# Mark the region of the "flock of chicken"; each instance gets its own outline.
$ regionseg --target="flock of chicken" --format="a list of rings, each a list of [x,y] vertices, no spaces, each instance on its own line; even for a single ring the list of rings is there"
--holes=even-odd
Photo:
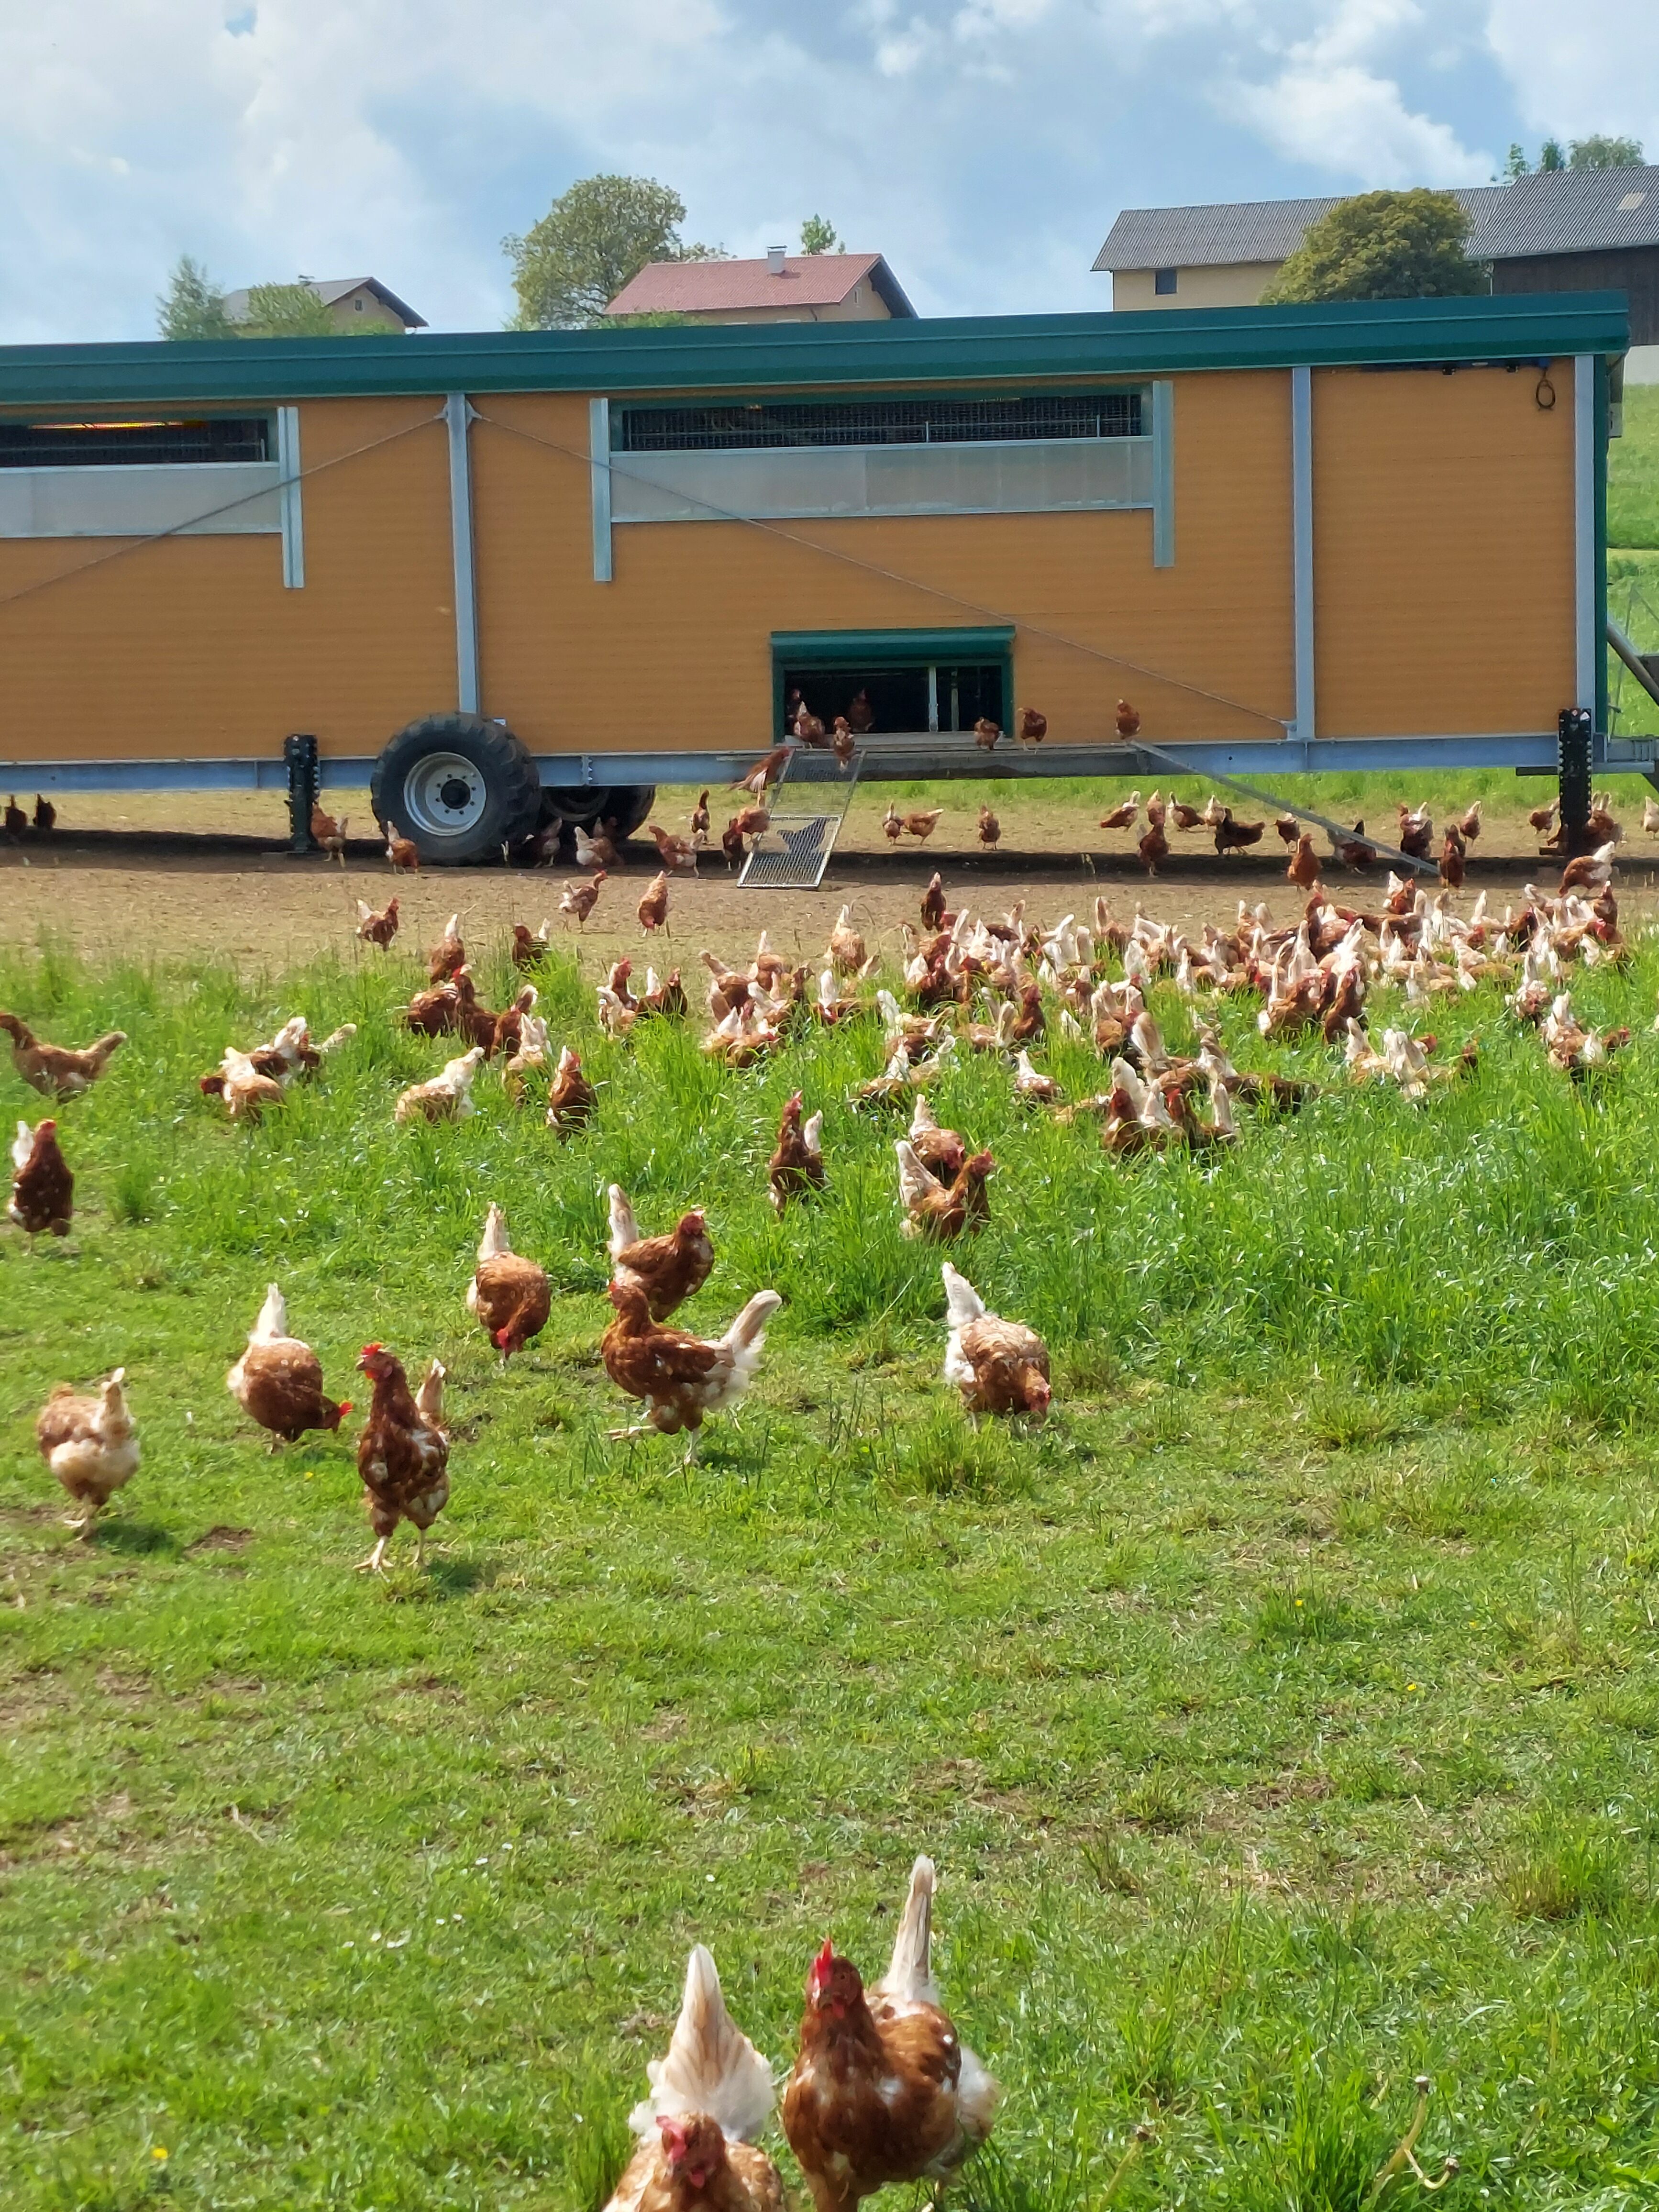
[[[1611,884],[1617,837],[1567,866],[1555,893],[1528,888],[1524,907],[1492,918],[1483,893],[1468,915],[1392,872],[1376,912],[1340,905],[1316,881],[1293,924],[1240,902],[1233,930],[1205,926],[1197,941],[1139,911],[1126,923],[1097,898],[1091,925],[1069,915],[1045,931],[1026,923],[1022,903],[999,922],[948,909],[939,874],[923,894],[921,932],[904,927],[903,1003],[884,987],[865,994],[878,965],[845,907],[830,933],[816,989],[763,938],[745,969],[732,969],[706,951],[707,1054],[733,1070],[749,1067],[801,1030],[878,1017],[889,1057],[848,1100],[856,1110],[910,1115],[894,1146],[902,1233],[945,1244],[976,1234],[988,1222],[994,1156],[939,1122],[926,1093],[958,1053],[987,1053],[1011,1064],[1013,1097],[1066,1121],[1095,1118],[1108,1154],[1237,1144],[1236,1105],[1294,1113],[1317,1088],[1310,1079],[1237,1068],[1201,1007],[1225,995],[1255,1000],[1264,1039],[1312,1034],[1341,1050],[1352,1081],[1390,1083],[1412,1101],[1476,1069],[1476,1045],[1442,1059],[1435,1035],[1369,1024],[1368,1001],[1394,990],[1411,1010],[1496,982],[1515,1020],[1537,1032],[1551,1064],[1582,1080],[1629,1041],[1629,1030],[1586,1027],[1566,987],[1571,972],[1628,959]],[[611,1321],[600,1348],[608,1375],[645,1416],[612,1436],[687,1434],[690,1458],[705,1420],[738,1404],[757,1373],[777,1291],[757,1291],[721,1337],[708,1340],[672,1325],[671,1316],[710,1278],[715,1251],[700,1209],[658,1236],[642,1237],[623,1191],[610,1188]],[[480,1067],[495,1059],[513,1103],[545,1102],[545,1122],[563,1140],[594,1120],[599,1096],[570,1046],[554,1053],[532,981],[499,1012],[479,1002],[456,915],[451,917],[404,1018],[411,1033],[466,1040],[466,1050],[396,1097],[395,1121],[465,1118]],[[416,1389],[393,1354],[371,1344],[357,1362],[374,1394],[356,1454],[376,1545],[363,1566],[380,1571],[400,1521],[416,1528],[418,1549],[450,1494],[442,1365],[434,1359]],[[1045,1417],[1052,1397],[1048,1353],[1036,1331],[988,1311],[964,1275],[945,1261],[946,1376],[970,1415]],[[119,1370],[92,1396],[55,1390],[37,1425],[41,1452],[78,1507],[82,1534],[139,1464],[136,1431]],[[328,1398],[316,1353],[289,1332],[282,1291],[273,1284],[227,1387],[275,1443],[337,1427],[351,1406]],[[258,1121],[356,1034],[349,1024],[317,1043],[297,1015],[264,1045],[228,1047],[198,1085],[238,1121]],[[548,1325],[552,1289],[542,1267],[512,1250],[501,1208],[490,1206],[465,1303],[506,1364]],[[52,1117],[18,1123],[8,1218],[32,1237],[69,1231],[75,1182]],[[44,1042],[17,1014],[0,1013],[19,1075],[62,1104],[91,1088],[127,1040],[116,1030],[79,1049]],[[780,1218],[828,1186],[822,1109],[806,1117],[799,1091],[785,1103],[769,1170],[769,1196]],[[611,1037],[626,1040],[641,1022],[689,1015],[690,1000],[678,969],[635,991],[632,961],[621,958],[597,988],[597,1018]],[[1051,1027],[1109,1063],[1109,1087],[1072,1098],[1032,1059]],[[1197,1051],[1172,1055],[1147,999],[1163,976],[1192,1007]],[[549,930],[514,927],[513,962],[532,970],[548,951]],[[360,933],[383,947],[397,934],[396,899]]]

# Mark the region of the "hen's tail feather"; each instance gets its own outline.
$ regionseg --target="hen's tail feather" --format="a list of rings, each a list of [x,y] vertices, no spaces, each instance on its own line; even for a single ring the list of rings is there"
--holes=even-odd
[[[738,1356],[750,1352],[757,1356],[763,1344],[768,1322],[782,1301],[781,1294],[770,1290],[756,1292],[736,1318],[721,1340],[726,1348]]]
[[[930,1857],[919,1856],[913,1867],[908,1893],[896,1935],[890,1967],[879,1987],[880,1994],[896,2000],[939,2005],[939,1995],[931,1971],[931,1909],[935,1884],[935,1868]]]
[[[952,1331],[962,1329],[985,1315],[987,1310],[982,1301],[968,1280],[947,1261],[942,1265],[942,1276],[946,1297],[948,1325]]]
[[[610,1231],[609,1253],[613,1261],[629,1246],[639,1241],[638,1228],[630,1203],[620,1186],[614,1183],[609,1187]]]
[[[252,1340],[268,1342],[286,1337],[288,1334],[285,1301],[279,1286],[274,1282],[269,1285],[266,1297],[250,1335]]]
[[[443,1407],[443,1388],[447,1370],[441,1361],[434,1357],[426,1374],[414,1393],[415,1405],[422,1419],[435,1425],[441,1425]]]
[[[690,1954],[681,2011],[666,2055],[647,2064],[651,2093],[629,2114],[629,2127],[641,2137],[653,2133],[658,2116],[702,2113],[714,2118],[728,2139],[751,2142],[761,2131],[772,2109],[774,2095],[770,2066],[732,2021],[725,2005],[714,1960],[708,1949],[699,1943]]]

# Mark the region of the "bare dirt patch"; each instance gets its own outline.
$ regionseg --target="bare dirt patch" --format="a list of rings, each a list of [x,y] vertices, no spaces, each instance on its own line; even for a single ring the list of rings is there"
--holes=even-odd
[[[398,890],[404,923],[397,950],[424,949],[459,908],[464,933],[498,940],[511,922],[554,921],[554,933],[594,969],[625,952],[665,969],[690,964],[704,946],[727,959],[750,947],[762,927],[782,955],[815,967],[839,907],[848,903],[872,947],[894,948],[900,922],[915,922],[921,890],[937,868],[951,902],[996,915],[1023,898],[1039,920],[1091,912],[1097,894],[1127,917],[1139,903],[1161,921],[1231,922],[1241,897],[1287,915],[1299,902],[1273,830],[1249,854],[1218,858],[1201,836],[1179,839],[1164,872],[1148,879],[1130,834],[1098,829],[1099,800],[1045,783],[997,800],[1003,841],[994,854],[977,845],[977,799],[946,800],[944,817],[927,843],[890,847],[880,831],[887,787],[859,793],[823,885],[811,893],[738,890],[717,851],[703,856],[698,878],[673,879],[667,937],[645,942],[634,910],[658,860],[648,839],[633,840],[585,933],[559,925],[557,896],[575,868],[434,870],[393,877],[374,842],[352,840],[346,866],[286,854],[286,809],[275,795],[204,794],[185,798],[89,795],[64,799],[57,833],[0,848],[0,927],[14,944],[50,938],[93,957],[217,958],[279,968],[331,948],[374,960],[355,937],[358,897],[380,907]],[[1528,881],[1554,882],[1518,799],[1512,811],[1492,810],[1469,860],[1464,903],[1484,889],[1497,908],[1519,901]],[[1654,896],[1658,858],[1632,823],[1619,884],[1625,897],[1646,904]],[[1357,876],[1331,866],[1328,887],[1344,904],[1374,906],[1383,871]],[[682,830],[691,793],[664,792],[655,818]],[[367,796],[330,793],[334,809],[367,823]]]

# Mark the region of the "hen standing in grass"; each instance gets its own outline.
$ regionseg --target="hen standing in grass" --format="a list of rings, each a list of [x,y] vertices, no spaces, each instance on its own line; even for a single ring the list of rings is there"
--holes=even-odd
[[[705,1284],[712,1270],[714,1255],[703,1209],[695,1208],[683,1215],[672,1231],[649,1238],[641,1238],[630,1203],[618,1184],[609,1186],[609,1249],[614,1281],[642,1291],[651,1320],[661,1322]]]
[[[974,1288],[948,1261],[942,1266],[949,1331],[944,1367],[945,1380],[957,1385],[969,1416],[1027,1414],[1040,1421],[1046,1417],[1052,1396],[1048,1352],[1042,1338],[1032,1329],[989,1312]]]
[[[36,1437],[41,1455],[68,1494],[83,1509],[79,1519],[70,1521],[84,1540],[89,1539],[98,1516],[115,1492],[125,1486],[140,1463],[140,1447],[124,1390],[125,1368],[119,1368],[108,1377],[95,1397],[77,1395],[68,1384],[57,1385],[36,1419]]]
[[[901,1139],[895,1143],[899,1169],[901,1202],[907,1217],[901,1230],[905,1237],[951,1241],[983,1226],[988,1213],[984,1186],[995,1164],[989,1151],[968,1157],[949,1187],[944,1186],[925,1168],[908,1140]]]
[[[973,2052],[961,2043],[941,2003],[930,1965],[931,1906],[935,1884],[934,1865],[926,1856],[917,1858],[887,1975],[867,1995],[856,1967],[825,1942],[808,1975],[799,2055],[782,2102],[784,2133],[808,2183],[817,2212],[854,2212],[861,2200],[890,2185],[926,2179],[947,2183],[990,2132],[1000,2093],[998,2084]]]
[[[825,1187],[826,1171],[822,1146],[823,1111],[817,1112],[802,1126],[802,1095],[798,1091],[784,1104],[776,1146],[769,1165],[769,1194],[773,1207],[781,1219],[792,1200]]]
[[[562,1140],[586,1126],[597,1108],[597,1093],[585,1075],[579,1056],[568,1046],[562,1048],[550,1090],[546,1121]]]
[[[610,1432],[615,1439],[628,1439],[655,1431],[668,1435],[690,1431],[686,1462],[695,1459],[702,1423],[708,1415],[734,1407],[745,1394],[758,1369],[769,1316],[783,1301],[775,1291],[756,1292],[720,1340],[708,1342],[682,1330],[661,1327],[651,1320],[646,1291],[633,1282],[612,1281],[608,1292],[617,1315],[601,1339],[601,1353],[608,1375],[618,1389],[646,1403],[647,1421]]]
[[[86,1048],[69,1048],[40,1042],[19,1016],[0,1012],[0,1030],[11,1036],[13,1064],[21,1078],[39,1091],[62,1098],[83,1093],[100,1077],[112,1055],[127,1040],[125,1032],[110,1031]]]
[[[27,1121],[19,1120],[11,1154],[15,1169],[7,1218],[32,1237],[47,1233],[66,1237],[72,1218],[74,1177],[58,1146],[56,1120],[43,1119],[31,1133]]]
[[[357,1571],[380,1572],[392,1537],[400,1520],[409,1520],[418,1530],[415,1565],[422,1562],[425,1534],[447,1502],[449,1439],[441,1420],[442,1366],[434,1360],[417,1394],[411,1395],[402,1363],[377,1343],[365,1346],[357,1364],[372,1381],[374,1398],[358,1443],[358,1468],[376,1543]]]
[[[629,2115],[629,2128],[643,2140],[605,2207],[605,2212],[782,2212],[782,2187],[775,2166],[753,2143],[773,2109],[771,2069],[726,2012],[713,1956],[699,1943],[690,1954],[681,2011],[666,2055],[647,2064],[651,2093]]]
[[[337,1431],[343,1416],[352,1410],[350,1401],[337,1402],[324,1395],[322,1362],[310,1346],[289,1335],[285,1302],[277,1284],[271,1283],[242,1356],[227,1374],[226,1387],[251,1419],[270,1433],[271,1451],[281,1443],[293,1443],[309,1430]]]
[[[550,1310],[550,1285],[544,1270],[534,1261],[513,1253],[507,1240],[505,1216],[500,1206],[491,1203],[478,1249],[476,1273],[466,1296],[466,1309],[478,1319],[499,1352],[503,1370],[512,1352],[520,1352],[546,1327]]]

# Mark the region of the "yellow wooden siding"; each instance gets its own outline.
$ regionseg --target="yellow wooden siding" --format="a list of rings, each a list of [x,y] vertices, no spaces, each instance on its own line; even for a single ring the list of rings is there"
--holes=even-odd
[[[1048,714],[1051,744],[1109,739],[1118,696],[1132,698],[1150,738],[1276,738],[1291,705],[1288,378],[1243,372],[1182,378],[1176,398],[1176,564],[1153,568],[1150,513],[913,518],[757,526],[708,522],[619,526],[614,532],[614,582],[592,581],[586,401],[545,394],[487,398],[472,433],[484,708],[504,718],[535,750],[745,749],[769,741],[773,707],[769,635],[774,630],[928,628],[1012,621],[1054,637],[1021,632],[1016,643],[1016,697]],[[1112,653],[1261,711],[1249,714],[1099,656]]]
[[[430,398],[314,402],[301,407],[301,462],[306,471],[405,428],[410,434],[307,477],[302,493],[306,588],[284,591],[279,537],[182,537],[151,543],[105,539],[0,542],[0,704],[10,750],[32,758],[270,757],[290,730],[315,732],[328,754],[372,755],[409,719],[455,703],[455,663],[446,433]]]
[[[1551,371],[1557,402],[1549,412],[1536,405],[1537,371],[1316,372],[1313,381],[1316,725],[1322,738],[1551,731],[1574,695],[1572,364],[1560,362]]]

